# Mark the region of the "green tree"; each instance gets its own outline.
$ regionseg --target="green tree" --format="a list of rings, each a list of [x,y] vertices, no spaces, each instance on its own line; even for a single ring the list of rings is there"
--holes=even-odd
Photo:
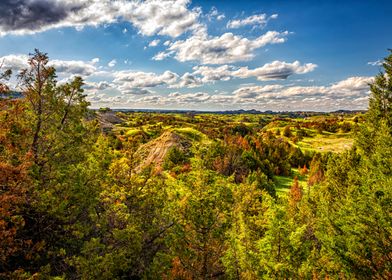
[[[392,242],[391,238],[392,222],[392,191],[391,187],[392,179],[392,145],[391,103],[392,90],[391,83],[391,70],[392,54],[384,62],[385,73],[380,73],[372,84],[366,123],[358,133],[355,146],[351,151],[331,158],[328,163],[325,181],[317,192],[317,196],[320,203],[319,212],[320,217],[318,225],[317,237],[322,241],[325,257],[328,261],[329,274],[342,275],[347,278],[362,279],[389,279],[392,274]]]
[[[288,137],[288,138],[292,136],[292,134],[290,126],[287,125],[287,127],[286,125],[283,131],[283,136]]]
[[[19,143],[25,142],[32,162],[28,175],[31,182],[30,191],[28,197],[28,206],[23,212],[24,227],[19,233],[22,238],[29,240],[35,249],[27,261],[21,256],[16,268],[20,266],[28,272],[34,273],[39,271],[55,275],[60,275],[73,272],[67,262],[68,256],[79,253],[83,238],[91,234],[102,175],[97,159],[93,159],[93,146],[98,136],[96,127],[84,119],[88,104],[83,93],[81,78],[76,77],[72,82],[57,86],[55,68],[48,66],[49,60],[47,55],[36,50],[29,58],[29,67],[21,72],[18,77],[22,93],[24,98],[19,101],[25,106],[25,113],[20,116],[30,130],[28,135],[19,139]]]
[[[371,94],[369,100],[369,109],[367,115],[367,123],[376,126],[381,121],[385,121],[388,128],[392,128],[392,50],[390,50],[391,54],[385,58],[383,64],[384,72],[380,72],[375,78],[374,82],[370,84]]]
[[[171,236],[170,249],[173,260],[173,267],[170,273],[172,279],[177,279],[183,277],[197,279],[211,279],[222,278],[224,274],[224,267],[221,259],[225,251],[225,235],[231,223],[231,214],[230,212],[233,199],[232,191],[229,183],[220,176],[211,171],[205,171],[198,170],[188,173],[186,176],[182,175],[174,188],[178,199],[173,206],[173,217],[175,217],[174,231]]]

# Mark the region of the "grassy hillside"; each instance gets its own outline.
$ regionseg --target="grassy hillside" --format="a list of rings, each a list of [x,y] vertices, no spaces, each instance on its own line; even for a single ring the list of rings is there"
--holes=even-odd
[[[310,117],[304,116],[293,118],[286,115],[256,114],[236,114],[232,115],[208,114],[151,113],[133,112],[116,113],[116,121],[113,125],[112,134],[124,142],[133,142],[137,150],[136,156],[139,162],[138,169],[152,164],[161,168],[169,151],[174,147],[182,151],[190,149],[192,157],[205,157],[200,151],[216,143],[228,141],[227,136],[260,136],[269,134],[310,156],[316,153],[340,153],[351,148],[353,144],[353,132],[362,121],[362,114],[347,114],[343,115],[335,114],[314,114]],[[294,177],[298,177],[300,185],[305,188],[308,176],[300,176],[297,166],[293,166],[286,172],[276,171],[273,175],[273,180],[277,194],[286,194],[293,183]],[[310,162],[307,163],[309,169]]]

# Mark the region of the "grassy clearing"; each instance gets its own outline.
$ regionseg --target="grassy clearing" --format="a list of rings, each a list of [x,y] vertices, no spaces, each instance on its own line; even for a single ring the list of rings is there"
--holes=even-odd
[[[138,129],[128,129],[125,134],[128,136],[133,136],[139,133],[141,131]]]
[[[305,150],[314,150],[318,152],[331,152],[338,153],[342,152],[351,148],[353,144],[353,140],[349,134],[324,134],[322,135],[318,135],[312,138],[305,137],[305,138],[297,143],[298,147]]]
[[[307,184],[307,176],[301,176],[297,168],[292,168],[292,174],[289,176],[274,176],[274,178],[276,186],[276,191],[278,195],[282,195],[287,194],[291,187],[293,183],[296,176],[298,177],[298,181],[300,185],[305,190],[306,190]]]
[[[186,137],[191,140],[193,140],[199,142],[204,142],[209,139],[207,137],[207,136],[201,132],[193,128],[189,127],[185,127],[181,128],[175,128],[174,131]]]

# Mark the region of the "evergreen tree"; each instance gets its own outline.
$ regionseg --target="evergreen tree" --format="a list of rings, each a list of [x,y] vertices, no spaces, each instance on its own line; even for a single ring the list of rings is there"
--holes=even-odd
[[[385,58],[383,64],[384,72],[380,72],[375,78],[374,82],[370,84],[370,88],[371,94],[369,100],[369,109],[367,115],[367,123],[372,125],[376,127],[381,121],[386,121],[387,127],[392,128],[392,50],[390,50],[391,54]]]

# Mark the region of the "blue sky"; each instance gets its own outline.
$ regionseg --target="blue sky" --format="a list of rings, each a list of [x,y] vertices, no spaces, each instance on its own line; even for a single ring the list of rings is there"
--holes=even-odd
[[[333,111],[340,109],[366,109],[368,96],[368,84],[380,70],[380,61],[388,54],[387,49],[392,47],[392,37],[388,32],[392,26],[392,3],[388,1],[219,1],[155,0],[140,1],[124,0],[17,0],[5,0],[0,3],[0,59],[5,67],[11,68],[16,72],[25,66],[27,55],[36,48],[48,53],[53,65],[57,68],[59,84],[65,82],[75,75],[81,75],[86,81],[85,91],[93,107],[183,109],[212,110],[233,109]]]

